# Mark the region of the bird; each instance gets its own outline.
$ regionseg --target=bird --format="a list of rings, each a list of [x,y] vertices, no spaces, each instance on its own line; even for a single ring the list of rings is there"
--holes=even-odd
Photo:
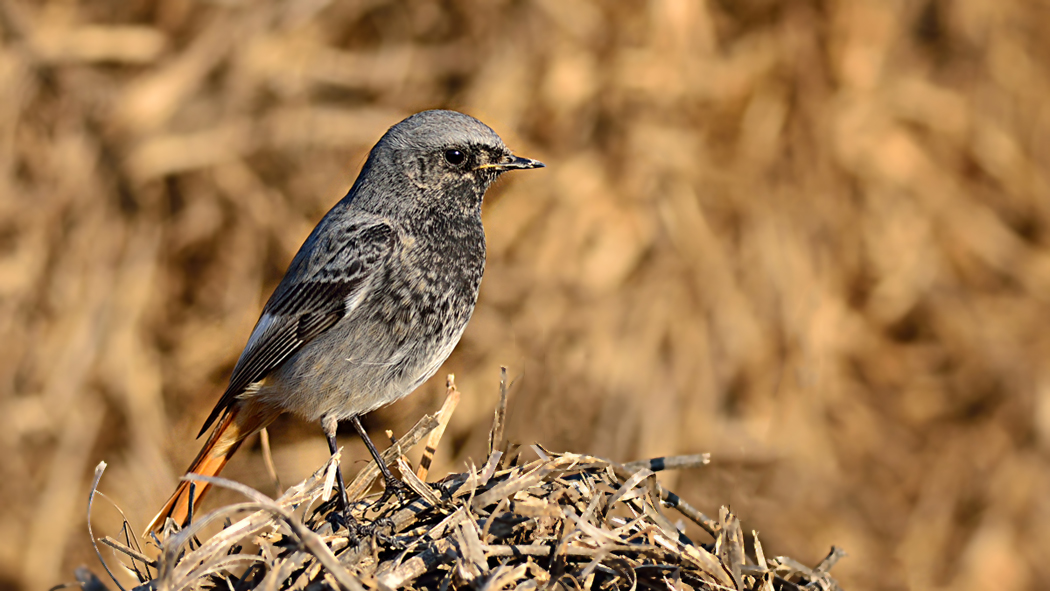
[[[545,167],[540,161],[516,156],[490,127],[470,115],[448,110],[427,110],[410,116],[389,128],[371,150],[352,188],[319,222],[298,251],[265,306],[233,370],[228,385],[197,436],[212,431],[186,473],[215,477],[245,440],[287,412],[320,424],[334,456],[338,422],[349,421],[364,441],[386,480],[386,494],[404,486],[391,475],[359,421],[361,416],[404,397],[436,373],[458,343],[475,307],[485,266],[486,244],[480,206],[490,185],[504,172]],[[159,534],[169,518],[183,528],[208,488],[207,482],[191,482],[184,478],[145,531]],[[348,506],[341,471],[337,473],[340,498],[345,515]]]

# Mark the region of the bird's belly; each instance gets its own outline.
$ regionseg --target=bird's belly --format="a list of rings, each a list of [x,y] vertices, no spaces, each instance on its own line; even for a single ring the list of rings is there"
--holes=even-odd
[[[391,336],[391,325],[374,324],[364,331],[360,322],[337,327],[309,344],[271,373],[254,395],[262,401],[299,415],[308,420],[317,420],[329,416],[342,420],[365,414],[408,395],[436,372],[457,344],[466,324],[465,319],[450,330],[399,343]]]

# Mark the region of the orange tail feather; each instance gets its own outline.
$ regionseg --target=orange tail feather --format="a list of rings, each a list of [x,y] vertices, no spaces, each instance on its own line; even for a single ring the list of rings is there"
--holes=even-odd
[[[246,438],[268,425],[277,416],[252,411],[257,409],[245,407],[241,404],[234,404],[215,426],[206,443],[185,472],[208,476],[216,476],[221,471]],[[159,533],[169,517],[181,526],[185,526],[189,518],[191,482],[183,479],[163,507],[146,528],[146,534],[153,532]],[[194,481],[192,505],[195,511],[201,499],[211,486],[207,482]]]

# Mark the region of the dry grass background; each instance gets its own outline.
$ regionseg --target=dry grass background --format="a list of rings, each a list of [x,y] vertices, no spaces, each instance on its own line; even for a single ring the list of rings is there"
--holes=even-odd
[[[150,518],[198,447],[192,437],[217,397],[266,297],[315,221],[347,190],[373,141],[402,116],[428,107],[458,107],[488,122],[520,153],[546,161],[549,168],[502,181],[485,204],[491,261],[476,316],[442,374],[455,371],[464,397],[434,475],[483,456],[501,363],[512,369],[511,439],[626,461],[663,454],[713,452],[712,466],[663,481],[708,514],[725,504],[762,535],[766,550],[814,564],[836,543],[851,553],[835,570],[845,589],[1033,589],[1050,587],[1050,330],[1050,10],[1045,3],[1004,0],[903,0],[388,1],[3,0],[0,4],[0,519],[0,589],[40,589],[71,578],[73,565],[93,562],[84,525],[85,492],[95,463],[111,463],[102,485],[140,525]],[[295,483],[323,463],[327,451],[318,428],[289,418],[270,430],[283,481]],[[414,396],[369,418],[370,427],[400,430],[439,403],[443,380],[435,379]],[[232,464],[227,475],[272,493],[256,444]],[[348,461],[365,459],[363,445],[346,436]],[[111,534],[119,521],[101,511],[95,530]]]

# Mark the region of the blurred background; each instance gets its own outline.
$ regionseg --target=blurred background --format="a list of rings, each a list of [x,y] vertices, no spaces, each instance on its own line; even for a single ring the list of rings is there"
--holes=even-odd
[[[388,127],[414,111],[438,107],[461,109],[487,122],[517,153],[545,161],[549,168],[507,177],[489,192],[485,208],[490,260],[478,309],[458,349],[435,378],[412,397],[368,417],[369,429],[400,432],[443,400],[445,374],[455,372],[463,398],[431,474],[440,475],[483,457],[502,364],[512,379],[509,435],[517,441],[627,461],[666,454],[712,452],[710,467],[662,477],[669,487],[710,515],[725,503],[762,536],[767,555],[786,554],[813,565],[836,543],[851,554],[833,570],[847,589],[1050,589],[1050,330],[1050,11],[1045,3],[1014,0],[812,0],[492,1],[0,0],[0,573],[0,589],[47,589],[85,563],[100,573],[85,527],[85,498],[96,463],[110,463],[101,485],[139,529],[152,517],[201,443],[193,438],[220,393],[263,304],[311,227],[349,188],[370,147]],[[320,466],[328,453],[318,426],[287,417],[270,429],[278,473],[286,487]],[[226,475],[273,494],[256,440],[237,456]],[[119,535],[119,516],[102,505],[94,517],[96,535]],[[367,455],[350,429],[343,438],[350,473]]]

